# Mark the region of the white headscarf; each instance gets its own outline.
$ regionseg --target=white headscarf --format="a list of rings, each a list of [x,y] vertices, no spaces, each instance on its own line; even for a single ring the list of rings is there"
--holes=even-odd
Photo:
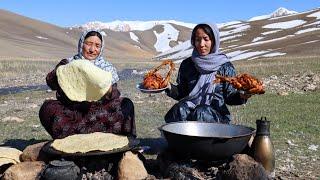
[[[117,83],[115,82],[119,81],[119,76],[118,76],[116,68],[109,62],[105,60],[104,59],[102,55],[104,50],[104,40],[103,35],[100,30],[93,29],[95,30],[90,29],[83,32],[79,40],[78,45],[78,54],[77,54],[72,57],[68,58],[69,63],[70,62],[74,60],[82,59],[86,59],[83,56],[82,51],[85,38],[88,33],[92,31],[96,32],[100,34],[102,38],[101,41],[101,49],[99,54],[93,63],[100,68],[108,72],[111,72],[112,76],[112,84]]]

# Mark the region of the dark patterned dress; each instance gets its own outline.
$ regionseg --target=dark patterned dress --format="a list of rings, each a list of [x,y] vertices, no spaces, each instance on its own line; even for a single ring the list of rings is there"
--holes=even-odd
[[[136,137],[136,133],[134,111],[134,106],[131,100],[127,98],[121,97],[116,83],[112,85],[112,90],[111,95],[106,95],[96,102],[77,102],[69,100],[60,87],[57,80],[56,71],[57,67],[69,63],[65,58],[56,67],[56,68],[47,75],[46,80],[48,85],[52,90],[56,90],[57,100],[46,100],[41,107],[39,112],[39,116],[41,123],[46,130],[54,139],[58,138],[62,138],[70,135],[97,132],[106,132]]]

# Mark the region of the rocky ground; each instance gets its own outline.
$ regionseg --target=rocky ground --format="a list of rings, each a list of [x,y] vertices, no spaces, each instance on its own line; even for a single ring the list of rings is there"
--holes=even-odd
[[[320,73],[308,72],[298,72],[293,75],[272,75],[267,77],[263,77],[262,80],[264,83],[267,92],[271,92],[276,93],[280,96],[284,96],[288,95],[292,93],[297,93],[301,94],[310,91],[320,91]],[[0,95],[15,92],[26,90],[31,89],[48,89],[48,88],[45,84],[45,76],[40,73],[36,73],[36,74],[24,76],[19,76],[19,75],[14,78],[2,78],[0,84]],[[146,70],[125,69],[119,72],[120,78],[123,80],[128,80],[132,79],[134,80],[141,79]],[[286,177],[294,178],[295,177],[299,179],[299,174],[288,174],[292,164],[292,158],[288,158],[288,161],[286,161],[287,167],[278,167],[277,172],[279,179],[287,179]],[[40,104],[43,102],[43,97],[39,97],[35,100],[32,96],[24,98],[24,101],[28,104],[24,106],[31,113],[38,109]],[[22,110],[19,110],[22,108],[14,107],[18,110],[12,110],[12,116],[8,117],[4,117],[0,120],[3,122],[17,121],[15,122],[25,121],[22,119],[11,119],[14,118],[18,118],[20,113],[24,113],[26,109]],[[146,101],[151,104],[156,102],[160,102],[159,95],[155,97],[151,96],[145,99],[142,97],[141,102]],[[4,106],[7,108],[19,105],[19,102],[12,102],[8,101],[0,103],[0,107]],[[290,147],[296,147],[295,143],[288,140],[287,144]],[[46,96],[52,96],[54,99],[54,93],[49,90]],[[138,95],[133,100],[138,104],[140,103]],[[36,124],[31,127],[37,130],[40,125]],[[319,174],[311,171],[311,175],[307,177],[317,177],[312,174]],[[315,145],[311,147],[317,151],[319,145]],[[157,97],[157,99],[153,102],[150,101]],[[316,161],[319,158],[315,158]],[[1,109],[0,113],[3,112]]]
[[[312,73],[314,72],[306,72],[304,73],[298,73],[294,75],[285,75],[279,76],[273,75],[269,77],[263,78],[263,81],[265,85],[267,90],[269,90],[273,92],[277,92],[280,95],[286,95],[291,92],[294,93],[302,93],[308,91],[315,91],[320,89],[320,74]]]

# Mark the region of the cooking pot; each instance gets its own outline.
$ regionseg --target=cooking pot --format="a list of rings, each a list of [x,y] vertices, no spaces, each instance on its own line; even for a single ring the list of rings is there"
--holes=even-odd
[[[253,128],[240,125],[232,125],[228,124],[212,123],[192,121],[186,121],[182,122],[178,122],[168,123],[163,125],[159,128],[168,143],[168,147],[179,157],[195,159],[202,160],[224,160],[230,158],[232,155],[237,154],[244,150],[247,144],[250,139],[251,135],[255,133],[255,129]]]

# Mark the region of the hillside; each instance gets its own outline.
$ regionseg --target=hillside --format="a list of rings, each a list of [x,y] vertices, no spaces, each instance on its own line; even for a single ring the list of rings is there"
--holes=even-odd
[[[99,28],[105,32],[106,45],[105,55],[108,59],[129,61],[130,60],[138,60],[163,59],[168,58],[176,60],[181,60],[191,55],[192,49],[190,42],[191,31],[195,24],[186,23],[172,20],[164,21],[115,21],[110,23],[96,22],[90,22],[84,25],[65,28],[50,24],[9,12],[4,10],[0,10],[0,59],[19,59],[23,58],[32,59],[59,59],[71,56],[77,52],[77,41],[82,30],[90,28]],[[229,56],[232,60],[251,59],[280,56],[282,57],[311,56],[320,56],[320,8],[299,13],[280,8],[271,14],[257,16],[252,18],[247,21],[236,21],[219,24],[221,39],[221,50]]]
[[[77,52],[77,44],[81,30],[77,28],[64,28],[29,18],[3,10],[0,10],[0,27],[1,25],[0,34],[0,59],[59,59],[72,56]],[[105,30],[106,34],[106,47],[105,51],[108,58],[116,59],[119,58],[129,59],[150,58],[154,55],[152,50],[145,50],[138,48],[130,37],[129,33],[118,32],[110,30]],[[148,49],[146,46],[144,49]]]
[[[280,17],[260,19],[251,21],[238,21],[225,24],[219,25],[221,38],[221,51],[227,54],[232,60],[250,59],[279,56],[287,57],[298,56],[320,56],[320,9],[316,9],[314,10],[302,13],[298,13]],[[191,55],[192,49],[190,41],[188,41],[156,56],[157,59],[169,58],[172,59],[183,59]]]
[[[74,32],[70,32],[66,29],[61,28],[54,25],[32,19],[15,14],[4,10],[0,10],[0,27],[1,25],[0,34],[0,57],[7,57],[36,58],[47,58],[61,56],[66,56],[70,54],[66,52],[74,52],[73,47],[76,43],[77,39]]]

